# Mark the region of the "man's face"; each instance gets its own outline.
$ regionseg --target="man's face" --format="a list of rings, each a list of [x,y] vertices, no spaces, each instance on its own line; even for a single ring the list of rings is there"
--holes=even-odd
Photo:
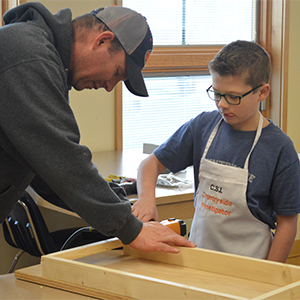
[[[107,91],[110,92],[118,82],[127,79],[126,73],[125,52],[123,49],[117,52],[113,51],[110,51],[111,44],[107,41],[103,42],[100,41],[98,46],[94,48],[89,48],[75,52],[71,67],[69,76],[71,85],[78,91],[85,89],[96,89],[103,88]]]

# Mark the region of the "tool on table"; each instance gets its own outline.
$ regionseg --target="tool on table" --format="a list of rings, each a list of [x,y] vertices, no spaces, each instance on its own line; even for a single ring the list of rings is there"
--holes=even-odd
[[[168,227],[174,231],[176,233],[182,236],[185,236],[186,234],[186,222],[185,224],[183,220],[173,218],[169,218],[160,222],[161,224]]]
[[[125,191],[127,195],[137,195],[137,181],[134,179],[130,179],[132,178],[125,180],[120,183],[119,186],[121,186]]]
[[[107,178],[105,178],[106,181],[115,183],[117,184],[125,190],[127,196],[128,195],[133,195],[137,194],[137,180],[133,178],[122,176],[117,175],[109,174]]]
[[[108,178],[105,178],[106,181],[111,182],[120,183],[121,181],[122,180],[126,178],[127,177],[123,176],[112,174],[110,174],[106,177]]]

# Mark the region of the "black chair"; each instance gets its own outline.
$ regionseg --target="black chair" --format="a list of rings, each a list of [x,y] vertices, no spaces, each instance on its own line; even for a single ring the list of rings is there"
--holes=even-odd
[[[14,259],[8,273],[12,273],[18,261],[18,260],[24,252],[36,257],[66,249],[75,247],[106,239],[108,238],[95,230],[91,227],[71,228],[50,232],[38,207],[30,195],[26,192],[24,192],[6,219],[2,224],[5,239],[7,243],[13,247],[20,249]]]

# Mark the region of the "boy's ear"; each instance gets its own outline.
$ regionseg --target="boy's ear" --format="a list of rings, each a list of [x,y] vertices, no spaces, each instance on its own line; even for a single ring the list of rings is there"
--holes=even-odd
[[[106,42],[111,42],[114,38],[115,37],[113,32],[109,31],[103,31],[105,32],[101,32],[99,35],[98,34],[94,40],[93,46],[93,50],[94,49],[100,45],[105,43]]]
[[[270,85],[268,84],[264,84],[259,91],[259,101],[261,102],[265,100],[269,94],[270,90]]]

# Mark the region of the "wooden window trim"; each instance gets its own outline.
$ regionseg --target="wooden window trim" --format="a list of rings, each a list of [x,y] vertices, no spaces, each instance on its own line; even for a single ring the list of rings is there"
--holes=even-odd
[[[184,47],[172,47],[168,48],[162,47],[155,47],[147,62],[145,69],[143,73],[176,72],[203,71],[207,71],[209,69],[207,67],[208,61],[212,60],[216,53],[223,47],[191,47],[188,46]]]
[[[270,95],[267,102],[267,110],[262,114],[266,117],[271,119],[285,132],[287,132],[287,107],[288,60],[289,26],[290,0],[259,0],[259,26],[258,43],[262,45],[270,54],[272,62],[272,72],[270,82],[271,88]]]

